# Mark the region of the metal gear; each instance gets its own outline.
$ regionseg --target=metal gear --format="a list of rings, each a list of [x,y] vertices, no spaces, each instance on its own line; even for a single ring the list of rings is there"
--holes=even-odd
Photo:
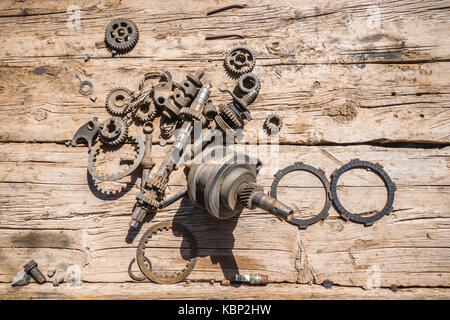
[[[249,93],[254,90],[258,93],[260,89],[260,81],[258,77],[255,74],[251,73],[246,73],[248,74],[244,74],[239,78],[237,86],[238,92],[242,95],[248,94]]]
[[[204,126],[206,123],[206,119],[204,115],[200,112],[197,112],[188,108],[185,107],[180,110],[180,116],[190,120],[194,119],[200,121]]]
[[[228,51],[224,61],[224,67],[228,74],[232,78],[237,78],[241,75],[252,71],[256,63],[255,56],[251,50],[245,47],[235,47]]]
[[[218,106],[219,110],[219,112],[215,119],[220,128],[225,131],[229,129],[235,130],[243,127],[243,123],[240,119],[239,115],[239,111],[235,108],[233,103],[229,103],[226,105],[220,105]]]
[[[143,103],[136,107],[135,118],[142,122],[153,121],[156,117],[158,113],[158,111],[155,106],[153,101],[154,100],[149,97],[147,97],[144,101]]]
[[[132,92],[128,89],[123,87],[118,87],[111,89],[106,98],[106,108],[109,113],[114,116],[124,116],[128,111],[130,106],[129,102],[132,96]]]
[[[252,203],[253,197],[257,192],[264,192],[264,191],[263,187],[255,183],[252,183],[245,185],[240,192],[239,195],[241,203],[247,208],[252,210],[256,206]]]
[[[198,250],[196,240],[192,233],[185,227],[182,224],[170,221],[165,221],[152,226],[152,227],[145,232],[139,242],[136,253],[136,261],[141,271],[147,278],[156,283],[163,284],[172,284],[180,282],[187,278],[194,268],[197,261]],[[163,275],[159,276],[150,268],[145,265],[145,249],[148,242],[156,233],[170,229],[181,231],[189,242],[192,250],[191,254],[192,258],[191,257],[182,271],[172,276]]]
[[[361,223],[367,225],[371,225],[392,211],[396,187],[388,175],[383,169],[381,165],[367,161],[361,161],[358,159],[354,159],[335,171],[333,173],[331,177],[330,192],[331,198],[336,211],[346,220],[350,220],[357,223]],[[338,199],[337,190],[337,184],[338,180],[343,173],[354,168],[361,168],[370,170],[379,176],[383,181],[388,191],[388,195],[386,203],[382,210],[372,216],[366,217],[360,216],[353,214],[346,210]]]
[[[105,42],[109,49],[117,51],[117,53],[124,53],[128,52],[132,50],[136,44],[139,38],[139,32],[136,26],[130,19],[124,18],[116,18],[111,21],[107,26],[105,32]]]
[[[118,118],[109,118],[100,124],[99,132],[101,141],[107,144],[113,145],[117,145],[124,142],[128,136],[128,127],[126,123],[122,119]]]
[[[272,136],[278,134],[283,124],[282,118],[275,114],[271,114],[273,115],[268,116],[265,121],[263,126],[267,135]]]
[[[140,164],[144,156],[145,148],[145,144],[143,139],[137,134],[133,134],[130,138],[136,142],[135,148],[137,152],[137,155],[133,162],[125,169],[115,174],[105,175],[97,170],[94,163],[99,152],[101,144],[98,143],[92,148],[88,158],[88,170],[91,175],[96,179],[102,181],[113,181],[118,180],[132,173]]]
[[[162,194],[163,194],[166,188],[168,182],[164,177],[158,176],[149,179],[146,185],[147,188],[152,188],[156,190],[158,192]]]

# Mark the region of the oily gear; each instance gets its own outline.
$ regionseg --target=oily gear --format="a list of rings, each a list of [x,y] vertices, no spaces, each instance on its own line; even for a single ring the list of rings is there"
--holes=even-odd
[[[122,18],[118,18],[111,21],[106,28],[105,35],[105,42],[109,49],[117,51],[119,53],[125,53],[131,51],[135,46],[138,40],[139,36],[139,32],[136,26],[130,19]]]
[[[240,95],[244,95],[249,93],[254,90],[258,91],[256,92],[258,93],[260,89],[260,81],[258,77],[254,74],[252,73],[248,73],[243,75],[239,78],[237,86],[237,90]]]
[[[258,192],[264,192],[264,191],[263,187],[255,183],[249,183],[244,186],[241,190],[239,194],[239,199],[244,206],[249,209],[254,209],[255,205],[252,203],[254,195]]]
[[[156,117],[158,113],[158,111],[155,105],[154,104],[153,99],[149,97],[145,97],[144,102],[136,107],[135,118],[140,121],[142,122],[153,121]]]
[[[100,138],[102,142],[112,145],[116,145],[120,144],[124,142],[128,136],[128,128],[126,123],[122,119],[118,118],[109,118],[100,124],[99,133],[100,131]]]
[[[130,106],[129,102],[132,96],[132,92],[128,89],[123,87],[118,87],[111,90],[108,94],[106,98],[106,108],[109,113],[114,116],[124,116],[128,111]]]
[[[227,54],[224,61],[224,67],[228,74],[232,78],[237,78],[241,75],[252,71],[254,67],[256,62],[255,57],[253,53],[250,49],[243,47],[235,47],[230,50]]]
[[[228,130],[235,130],[243,127],[243,122],[241,119],[240,112],[237,110],[232,102],[225,105],[219,105],[218,107],[219,111],[215,118],[216,123],[221,130],[225,132]]]
[[[190,109],[190,108],[185,107],[180,110],[180,117],[185,118],[183,119],[191,121],[194,120],[200,121],[204,126],[206,123],[206,119],[204,115],[200,112],[195,111]]]
[[[278,134],[281,129],[283,122],[281,117],[275,114],[273,114],[266,118],[266,119],[264,123],[264,128],[267,135],[272,136]]]

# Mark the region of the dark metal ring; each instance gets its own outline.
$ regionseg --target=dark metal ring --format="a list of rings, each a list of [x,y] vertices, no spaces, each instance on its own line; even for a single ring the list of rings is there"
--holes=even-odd
[[[85,95],[90,95],[93,91],[93,86],[92,82],[91,82],[87,80],[82,80],[84,81],[80,81],[80,83],[78,89],[80,93],[80,94]],[[83,90],[84,85],[85,86],[87,86],[90,88],[87,90]]]
[[[325,220],[328,216],[328,212],[331,206],[331,202],[329,196],[330,185],[324,173],[321,169],[317,169],[313,167],[300,162],[298,162],[281,170],[280,170],[275,174],[275,178],[272,184],[270,193],[271,197],[276,199],[277,195],[277,188],[280,181],[285,175],[293,171],[306,171],[314,175],[319,178],[323,185],[325,189],[326,193],[325,199],[325,203],[323,208],[319,214],[311,218],[307,219],[299,219],[295,218],[291,214],[287,219],[287,221],[292,224],[297,225],[301,229],[305,229],[309,226],[316,223],[321,220]]]
[[[133,257],[129,264],[128,269],[128,273],[131,278],[136,281],[140,282],[146,280],[146,278],[145,276],[141,277],[134,275],[131,269],[131,268],[135,261],[135,257]],[[146,257],[144,255],[144,260],[148,263],[149,267],[150,270],[152,266],[150,260]]]
[[[334,207],[345,220],[350,220],[357,223],[361,223],[367,225],[371,225],[387,214],[391,212],[395,193],[396,187],[388,175],[383,169],[381,165],[366,161],[360,161],[359,158],[351,161],[332,173],[331,180],[330,192]],[[368,217],[364,217],[353,214],[346,210],[338,199],[337,192],[337,186],[338,180],[342,174],[349,170],[355,168],[363,168],[368,169],[378,175],[384,183],[388,192],[388,197],[385,205],[383,209],[374,215]]]
[[[136,253],[136,261],[141,271],[147,278],[156,283],[163,284],[172,284],[180,282],[186,279],[192,271],[196,263],[198,252],[196,240],[192,233],[185,227],[182,224],[171,221],[166,221],[154,225],[145,232],[139,242]],[[183,270],[174,276],[168,277],[157,276],[152,270],[146,267],[144,263],[145,257],[144,253],[146,242],[155,234],[160,231],[169,229],[175,229],[181,231],[188,240],[191,246],[193,258],[190,259]]]

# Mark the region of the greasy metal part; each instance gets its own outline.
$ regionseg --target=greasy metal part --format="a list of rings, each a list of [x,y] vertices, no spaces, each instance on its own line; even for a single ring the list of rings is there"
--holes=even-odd
[[[106,98],[106,103],[105,107],[110,114],[114,116],[122,116],[126,114],[129,110],[130,104],[126,103],[131,99],[132,93],[128,88],[122,87],[117,87],[110,90]]]
[[[160,202],[159,207],[159,209],[165,208],[166,207],[177,201],[182,198],[187,194],[187,187],[184,187],[181,191]]]
[[[74,148],[78,143],[79,139],[85,140],[88,146],[88,150],[91,151],[91,148],[93,141],[97,134],[99,129],[100,124],[97,117],[94,117],[94,118],[83,125],[79,128],[73,137],[71,141],[66,141],[66,146],[72,145]]]
[[[150,122],[146,122],[143,127],[143,131],[145,135],[145,147],[144,156],[142,161],[142,165],[141,188],[140,192],[136,195],[137,202],[133,210],[132,217],[130,223],[130,227],[136,228],[141,221],[142,221],[146,214],[148,206],[155,206],[158,204],[149,197],[145,196],[146,191],[145,186],[149,178],[150,172],[154,165],[151,155],[152,145],[152,134],[154,130],[154,125]]]
[[[87,80],[82,80],[81,77],[77,74],[75,74],[75,76],[80,82],[78,88],[79,93],[86,96],[90,95],[93,91],[93,83]],[[82,88],[86,87],[87,85],[88,89],[86,90]]]
[[[140,164],[144,156],[145,148],[145,144],[143,139],[137,134],[133,134],[130,139],[135,141],[136,144],[137,154],[136,158],[133,161],[127,168],[115,174],[105,175],[100,172],[98,172],[94,164],[95,160],[100,148],[101,144],[97,144],[94,146],[89,154],[88,163],[88,170],[92,176],[96,179],[100,181],[113,181],[118,180],[132,173]]]
[[[259,160],[250,158],[248,155],[228,153],[224,147],[218,146],[208,149],[206,155],[224,155],[222,158],[214,161],[204,161],[200,164],[196,164],[191,166],[188,176],[188,193],[189,197],[193,203],[205,209],[213,216],[219,219],[228,219],[240,213],[244,209],[244,205],[239,200],[239,193],[242,187],[250,183],[255,183],[258,169],[260,165]]]
[[[230,5],[223,7],[207,12],[206,16],[207,15],[212,15],[221,12],[231,9],[236,8],[244,8],[248,6],[245,4],[233,4],[235,5]]]
[[[210,121],[214,120],[214,119],[217,114],[217,110],[215,106],[213,104],[211,100],[208,100],[204,108],[203,113],[205,115],[206,119]]]
[[[230,94],[233,100],[234,107],[238,109],[246,119],[246,120],[250,121],[252,119],[248,107],[256,98],[258,94],[258,90],[253,90],[240,98],[234,94],[234,93],[227,89],[223,89],[219,88],[219,91]]]
[[[193,270],[197,261],[198,250],[196,240],[191,232],[185,227],[179,223],[171,221],[165,221],[152,226],[152,227],[145,232],[139,242],[136,253],[136,261],[141,271],[147,278],[156,283],[165,284],[174,284],[185,280]],[[145,258],[145,250],[146,244],[152,236],[158,232],[170,229],[181,231],[190,244],[192,252],[192,258],[188,262],[183,270],[177,274],[171,277],[162,277],[157,275],[149,268],[144,264]]]
[[[129,227],[136,228],[140,222],[144,219],[147,208],[159,208],[159,201],[161,201],[165,194],[165,190],[171,173],[176,169],[181,157],[183,151],[185,147],[190,141],[193,125],[192,121],[184,121],[175,140],[171,150],[168,155],[153,176],[147,180],[143,189],[145,189],[145,195],[142,191],[137,194],[138,203],[133,212]],[[193,112],[201,112],[209,96],[212,86],[207,82],[198,93],[191,105],[189,109]]]
[[[165,75],[166,81],[160,83],[154,87],[153,99],[156,105],[160,107],[164,116],[173,121],[178,119],[180,111],[180,109],[189,107],[189,105],[197,94],[202,86],[202,82],[200,80],[204,74],[204,71],[200,69],[193,74],[188,74],[185,79],[180,85],[176,84],[172,81],[172,77],[170,73],[167,69],[163,68],[162,71]]]
[[[330,185],[323,171],[319,169],[313,167],[300,162],[298,162],[281,170],[280,170],[275,174],[275,178],[272,183],[270,194],[272,198],[277,198],[277,191],[278,185],[281,179],[286,175],[291,172],[296,171],[305,171],[310,173],[319,178],[321,182],[325,189],[325,201],[324,206],[319,214],[314,217],[307,219],[300,219],[294,218],[292,214],[286,218],[287,222],[296,225],[301,229],[305,229],[309,226],[327,218],[329,210],[331,206],[330,193]]]
[[[205,40],[214,40],[228,38],[235,38],[244,39],[245,37],[244,35],[238,34],[220,34],[218,35],[209,35],[205,37]]]
[[[272,136],[278,134],[282,127],[283,123],[282,118],[278,115],[274,114],[270,114],[266,119],[264,123],[263,127],[267,135]]]
[[[100,124],[99,131],[101,141],[107,144],[112,145],[116,145],[120,144],[124,142],[128,136],[128,128],[126,123],[122,119],[118,118],[109,118]]]
[[[249,93],[254,90],[258,91],[259,93],[260,87],[260,81],[258,77],[254,74],[252,73],[248,73],[243,75],[239,78],[237,86],[238,92],[242,95],[248,94]]]
[[[232,278],[234,282],[238,282],[245,283],[252,285],[267,285],[270,281],[270,277],[266,275],[262,274],[255,274],[245,275],[235,274]]]
[[[46,280],[45,276],[42,273],[38,268],[38,264],[33,260],[31,260],[25,265],[24,266],[24,271],[32,277],[37,283],[41,284],[45,282]]]
[[[244,185],[241,189],[239,193],[239,199],[247,209],[254,209],[255,205],[253,204],[253,200],[255,196],[258,192],[264,192],[263,187],[255,183],[251,183]]]
[[[334,207],[345,220],[350,220],[357,223],[361,223],[367,225],[371,225],[392,211],[396,187],[388,175],[383,169],[381,165],[366,161],[362,161],[358,159],[354,159],[333,172],[331,177],[330,192],[330,196],[333,202]],[[338,180],[343,173],[354,168],[363,168],[373,172],[381,178],[387,189],[388,194],[386,203],[382,210],[371,216],[365,217],[356,215],[351,213],[345,209],[339,200],[337,194],[337,186]]]
[[[105,32],[105,42],[107,46],[111,51],[113,50],[117,53],[125,53],[131,51],[135,46],[139,38],[139,32],[136,26],[130,19],[124,18],[118,18],[112,20],[107,26]]]
[[[293,214],[293,209],[292,209],[278,200],[267,195],[262,192],[256,192],[252,198],[252,202],[253,206],[259,207],[265,211],[278,216],[288,221],[289,223],[289,217]]]
[[[143,281],[147,279],[145,276],[141,277],[136,276],[132,271],[132,266],[135,262],[136,258],[134,257],[133,257],[130,262],[128,268],[128,273],[130,277],[134,280],[139,282]],[[151,270],[152,267],[151,262],[148,258],[144,256],[145,263],[146,261],[150,270]]]
[[[256,61],[254,53],[249,49],[245,47],[235,47],[228,51],[224,60],[224,66],[227,73],[231,78],[237,78],[241,75],[252,71],[255,65]]]

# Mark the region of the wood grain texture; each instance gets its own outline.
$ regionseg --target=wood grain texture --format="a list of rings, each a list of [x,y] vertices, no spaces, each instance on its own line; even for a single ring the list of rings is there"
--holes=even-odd
[[[171,299],[219,298],[224,299],[449,299],[450,275],[450,173],[449,97],[450,91],[450,5],[449,1],[311,1],[246,1],[250,8],[230,11],[207,17],[206,12],[233,1],[152,1],[150,8],[146,1],[77,1],[81,11],[81,30],[67,28],[69,1],[4,1],[0,2],[0,25],[9,27],[0,36],[3,46],[0,55],[0,227],[0,298],[5,299]],[[263,81],[260,93],[252,107],[253,120],[245,128],[246,143],[237,148],[260,157],[264,164],[257,180],[269,191],[275,171],[299,160],[324,170],[328,178],[334,170],[354,158],[381,163],[397,187],[393,212],[370,227],[343,221],[332,207],[328,218],[304,231],[259,210],[246,210],[238,217],[220,222],[190,203],[186,198],[147,218],[141,230],[130,232],[128,226],[140,172],[115,183],[96,184],[87,173],[87,148],[68,148],[63,145],[81,125],[96,115],[102,120],[108,116],[104,107],[106,94],[114,86],[126,86],[135,91],[143,72],[167,67],[179,82],[187,72],[203,67],[206,79],[214,85],[212,99],[219,104],[228,100],[216,88],[234,87],[234,81],[226,77],[222,62],[227,49],[237,45],[252,47],[258,59],[254,72]],[[199,245],[199,260],[190,278],[193,283],[168,286],[132,282],[126,271],[143,232],[154,223],[170,219],[184,224],[194,233]],[[361,169],[343,175],[337,192],[348,210],[371,215],[382,207],[387,196],[382,181]],[[296,207],[303,216],[310,216],[321,209],[325,195],[317,178],[305,173],[292,173],[280,182],[278,198]],[[114,17],[129,17],[139,26],[140,38],[136,48],[127,55],[112,58],[102,45],[105,25]],[[79,269],[80,288],[72,288],[67,284],[55,288],[49,283],[11,289],[9,282],[28,260],[34,258],[44,272],[49,267],[57,267],[57,277]],[[170,231],[157,234],[147,249],[156,270],[178,271],[183,265],[188,244]],[[267,139],[261,128],[266,117],[275,112],[282,115],[284,123],[280,135],[271,141],[280,143],[275,155],[262,152],[257,145]],[[219,281],[236,273],[266,273],[274,282],[266,287],[208,285],[210,278]],[[95,103],[78,94],[75,72],[94,82]],[[204,35],[226,32],[244,32],[246,40],[204,41]],[[171,176],[169,194],[179,191],[186,183],[182,167]],[[160,164],[171,144],[161,149],[156,132],[152,155]],[[106,154],[103,162],[117,166],[117,156]],[[320,286],[326,278],[334,282],[332,290]],[[381,288],[371,290],[371,281],[378,276]],[[396,294],[388,289],[393,283],[400,287]],[[82,60],[87,51],[93,56],[87,63]],[[104,190],[116,190],[115,194],[105,194]]]

